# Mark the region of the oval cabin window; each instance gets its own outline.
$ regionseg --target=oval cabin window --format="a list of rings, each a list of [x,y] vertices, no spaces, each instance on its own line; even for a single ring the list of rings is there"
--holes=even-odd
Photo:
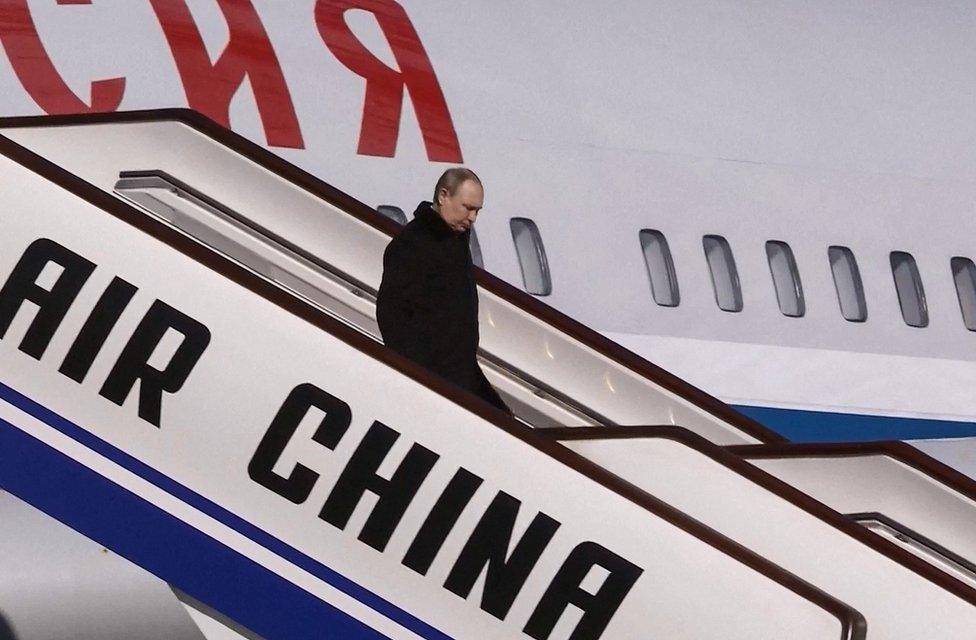
[[[703,239],[703,246],[713,286],[716,302],[721,310],[731,312],[740,312],[743,308],[743,304],[739,279],[733,254],[728,242],[724,237],[715,235],[705,235]]]
[[[805,303],[800,279],[793,252],[787,243],[779,241],[767,241],[766,246],[766,251],[775,291],[779,307],[783,314],[790,317],[802,317],[805,313]]]
[[[672,257],[667,241],[663,234],[656,230],[644,229],[639,232],[639,236],[652,293],[653,298],[659,306],[677,307],[680,301],[678,285]]]
[[[960,257],[954,257],[951,261],[951,269],[965,327],[971,331],[976,331],[976,266],[971,259]]]
[[[867,309],[862,281],[855,256],[849,248],[841,246],[830,246],[828,250],[829,261],[842,316],[847,320],[853,322],[864,322],[867,317]]]
[[[378,213],[391,220],[403,226],[407,225],[407,217],[404,211],[399,207],[391,205],[379,205],[377,208]]]
[[[532,294],[542,296],[551,295],[552,285],[545,249],[537,225],[531,219],[523,218],[511,218],[510,226],[522,274],[525,290]]]
[[[928,314],[924,290],[915,260],[908,252],[895,251],[890,253],[890,262],[898,299],[904,321],[908,325],[914,327],[926,327],[929,322]]]
[[[473,263],[480,268],[484,268],[483,258],[479,240],[475,228],[471,226],[470,233],[469,246]]]

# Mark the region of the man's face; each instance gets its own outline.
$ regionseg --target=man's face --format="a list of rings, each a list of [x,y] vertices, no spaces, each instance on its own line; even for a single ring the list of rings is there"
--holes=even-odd
[[[439,214],[446,224],[456,233],[462,233],[473,225],[483,205],[483,189],[478,183],[472,180],[466,180],[458,187],[457,191],[453,196],[448,193],[447,189],[442,189],[438,194],[438,210]]]

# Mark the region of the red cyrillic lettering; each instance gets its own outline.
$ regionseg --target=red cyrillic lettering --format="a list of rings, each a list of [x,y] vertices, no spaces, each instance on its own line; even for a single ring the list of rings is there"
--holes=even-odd
[[[184,0],[150,0],[171,50],[186,93],[189,106],[229,128],[230,101],[247,76],[251,85],[268,144],[280,147],[305,148],[299,123],[278,59],[260,19],[250,0],[217,0],[229,28],[229,40],[215,63],[211,62],[200,33]]]
[[[462,163],[460,146],[445,99],[430,61],[417,33],[403,8],[392,0],[318,0],[315,9],[316,24],[325,44],[343,65],[366,80],[366,90],[358,153],[392,158],[395,154],[405,87],[409,91],[430,161]],[[372,54],[353,34],[344,20],[344,13],[351,9],[362,9],[374,15],[393,52],[400,71],[390,68]]]
[[[92,81],[90,87],[90,105],[81,100],[67,85],[51,61],[39,37],[26,0],[5,0],[0,3],[0,41],[20,82],[31,97],[47,114],[58,114],[113,111],[117,109],[123,97],[125,86],[125,78],[121,77]],[[58,4],[91,4],[91,0],[58,0]]]

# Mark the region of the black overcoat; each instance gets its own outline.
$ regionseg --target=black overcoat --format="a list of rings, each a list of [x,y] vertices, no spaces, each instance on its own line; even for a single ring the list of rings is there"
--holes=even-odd
[[[477,289],[469,246],[470,231],[459,234],[450,229],[428,202],[421,202],[413,218],[388,245],[384,253],[384,269],[377,300],[377,319],[385,345],[451,382],[478,395],[503,410],[510,411],[488,382],[476,361],[479,342]]]

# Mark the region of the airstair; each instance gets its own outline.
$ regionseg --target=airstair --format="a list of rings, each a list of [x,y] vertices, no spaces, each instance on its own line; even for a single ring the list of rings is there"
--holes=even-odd
[[[976,521],[971,483],[906,445],[840,451],[803,449],[486,272],[478,272],[483,369],[516,415],[506,415],[383,347],[374,318],[382,252],[398,224],[259,147],[187,110],[0,120],[0,486],[5,523],[0,549],[21,570],[0,572],[0,597],[21,591],[25,556],[37,553],[37,581],[69,584],[79,607],[60,607],[37,586],[36,597],[0,600],[0,633],[73,628],[78,637],[129,637],[121,629],[154,620],[142,637],[231,638],[528,638],[554,640],[677,638],[972,638],[976,623],[975,549],[967,533]],[[133,585],[123,594],[98,589],[98,584]],[[105,625],[114,609],[132,624]]]

